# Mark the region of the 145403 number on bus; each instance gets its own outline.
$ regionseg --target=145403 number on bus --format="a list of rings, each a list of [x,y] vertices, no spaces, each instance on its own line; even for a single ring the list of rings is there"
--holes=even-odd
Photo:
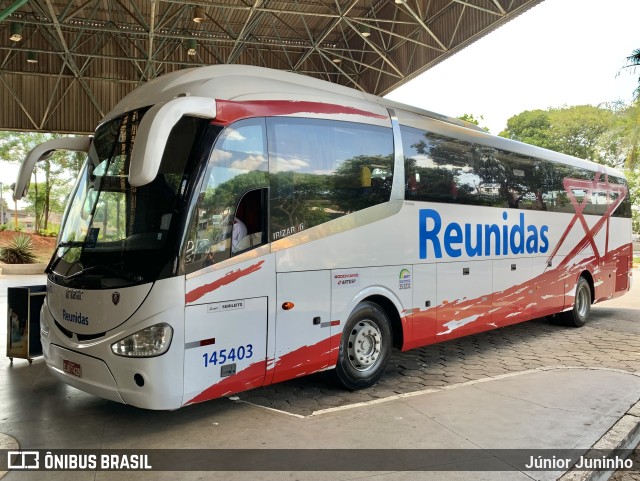
[[[205,367],[224,364],[227,362],[233,362],[251,358],[253,355],[253,348],[252,344],[248,344],[245,346],[240,346],[236,348],[224,349],[203,354],[204,364]]]

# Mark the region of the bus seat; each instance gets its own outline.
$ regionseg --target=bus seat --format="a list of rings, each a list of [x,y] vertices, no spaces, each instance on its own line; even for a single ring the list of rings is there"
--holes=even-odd
[[[262,232],[258,232],[256,233],[248,235],[239,240],[234,249],[234,252],[239,252],[247,249],[254,246],[258,246],[262,240]]]

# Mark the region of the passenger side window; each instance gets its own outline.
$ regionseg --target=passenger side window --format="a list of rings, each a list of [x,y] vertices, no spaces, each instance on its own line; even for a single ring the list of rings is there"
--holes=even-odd
[[[472,144],[461,140],[447,137],[409,127],[402,126],[401,131],[405,161],[406,189],[406,199],[427,201],[481,205],[492,205],[496,196],[497,187],[495,179],[500,169],[495,160],[496,150],[490,147]]]
[[[196,209],[185,251],[186,269],[188,273],[224,260],[239,253],[256,247],[264,242],[266,229],[266,201],[268,181],[268,163],[266,151],[265,119],[249,119],[237,122],[225,128],[218,137],[209,159],[202,188],[198,198]]]
[[[390,196],[393,176],[393,136],[390,128],[348,122],[316,119],[274,117],[267,120],[270,167],[270,202],[271,240],[273,241],[354,212],[388,201]]]

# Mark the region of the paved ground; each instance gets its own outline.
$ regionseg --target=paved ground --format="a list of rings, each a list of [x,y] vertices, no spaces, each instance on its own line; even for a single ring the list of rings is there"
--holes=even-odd
[[[638,294],[634,293],[614,301],[616,307],[609,307],[607,303],[594,306],[592,322],[581,329],[569,328],[546,319],[542,319],[418,349],[394,355],[387,371],[378,384],[370,389],[348,393],[333,383],[330,376],[321,374],[238,394],[240,399],[264,406],[302,415],[308,415],[320,410],[407,393],[446,386],[544,367],[556,366],[610,368],[633,372],[640,372],[640,316],[638,310],[630,307]]]
[[[631,458],[634,462],[633,471],[619,471],[613,474],[609,481],[640,481],[640,450],[636,449],[636,450]]]

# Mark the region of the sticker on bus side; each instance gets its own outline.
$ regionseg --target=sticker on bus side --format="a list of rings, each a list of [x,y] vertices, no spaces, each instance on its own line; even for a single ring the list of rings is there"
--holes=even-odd
[[[211,304],[207,305],[207,313],[214,313],[232,310],[245,309],[245,300],[235,300],[233,301],[228,301]]]
[[[399,289],[402,290],[411,289],[411,273],[408,269],[404,268],[400,271],[399,278]]]
[[[354,287],[359,285],[360,281],[360,274],[356,272],[352,272],[350,273],[337,273],[333,275],[333,281],[334,287],[340,287],[338,288],[347,287]]]

